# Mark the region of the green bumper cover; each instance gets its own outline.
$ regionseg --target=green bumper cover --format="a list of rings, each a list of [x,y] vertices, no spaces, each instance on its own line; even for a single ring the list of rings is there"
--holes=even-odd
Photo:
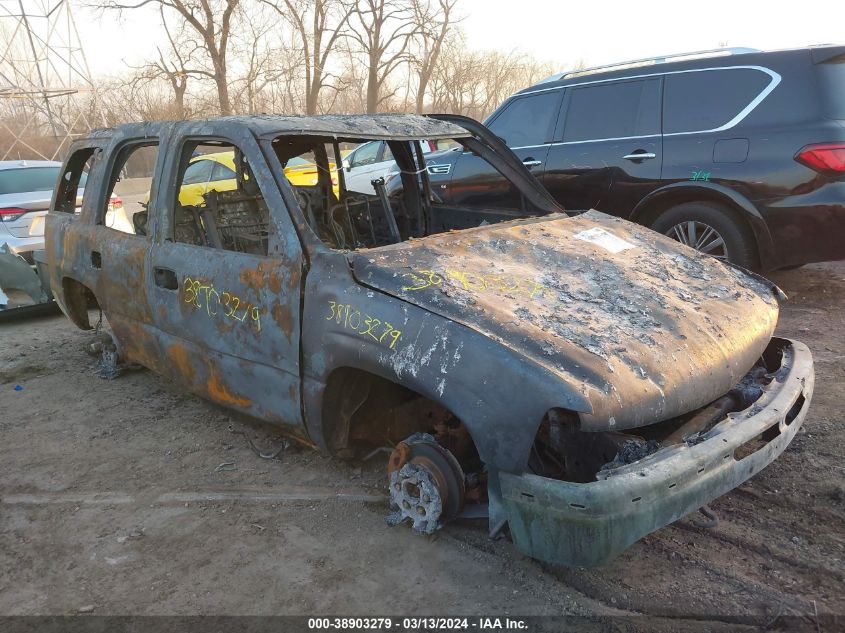
[[[638,462],[601,474],[607,478],[589,483],[570,483],[527,474],[499,473],[503,499],[513,540],[520,551],[533,558],[569,566],[595,566],[609,561],[642,537],[686,515],[738,486],[776,459],[791,441],[802,424],[811,400],[814,384],[813,360],[809,349],[801,342],[773,338],[771,345],[783,346],[781,365],[759,399],[746,410],[733,413],[710,430],[699,444],[666,447]],[[766,443],[748,456],[734,455],[737,448],[761,435]]]

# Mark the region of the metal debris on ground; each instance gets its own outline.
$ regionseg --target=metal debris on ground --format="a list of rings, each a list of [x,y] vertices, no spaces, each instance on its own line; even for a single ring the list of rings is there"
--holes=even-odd
[[[129,371],[137,371],[143,369],[141,365],[130,363],[120,363],[119,356],[116,347],[110,335],[98,333],[91,342],[85,345],[85,351],[90,355],[99,357],[98,361],[95,366],[95,372],[99,378],[107,380],[112,380]]]
[[[233,471],[237,470],[236,464],[233,462],[225,462],[218,465],[214,470],[217,472]]]
[[[708,505],[704,505],[698,510],[708,521],[700,521],[692,520],[693,524],[697,527],[705,529],[712,529],[718,526],[719,522],[718,516]]]
[[[231,424],[228,428],[231,433],[241,435],[246,439],[251,450],[260,458],[269,460],[278,459],[279,455],[291,447],[291,443],[285,438],[281,438],[281,444],[277,449],[270,451],[262,451],[244,431],[235,429]]]

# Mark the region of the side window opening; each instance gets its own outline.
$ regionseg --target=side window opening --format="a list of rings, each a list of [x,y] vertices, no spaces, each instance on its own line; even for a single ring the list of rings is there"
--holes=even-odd
[[[494,223],[522,216],[481,208],[453,204],[441,198],[431,179],[443,175],[436,158],[432,158],[423,150],[423,142],[431,149],[430,141],[386,141],[386,147],[395,163],[385,175],[376,178],[372,193],[348,190],[344,175],[346,171],[335,157],[342,156],[341,145],[357,145],[358,149],[378,146],[379,142],[355,139],[296,136],[281,136],[273,140],[272,146],[292,189],[303,218],[315,235],[330,248],[341,250],[354,250],[376,248],[436,233]],[[439,152],[456,147],[467,149],[461,139],[435,142]],[[495,166],[488,163],[491,171],[495,171]]]
[[[173,241],[236,252],[267,256],[269,247],[270,221],[269,210],[250,165],[241,150],[230,143],[211,141],[188,142],[182,151],[175,195],[172,231]]]
[[[97,223],[110,229],[123,233],[141,236],[146,236],[147,214],[153,174],[158,154],[158,141],[130,142],[120,150],[110,173],[106,198],[98,212]]]
[[[363,242],[353,218],[357,208],[368,208],[367,195],[341,189],[343,154],[339,144],[319,137],[280,137],[274,141],[273,146],[301,210],[313,232],[325,243],[335,248],[355,249]],[[374,157],[378,155],[379,142],[359,145],[349,165],[358,166],[357,158],[365,151]]]
[[[100,152],[99,148],[91,148],[79,149],[68,159],[58,187],[54,211],[79,214],[82,204],[84,198],[88,175],[93,164]]]

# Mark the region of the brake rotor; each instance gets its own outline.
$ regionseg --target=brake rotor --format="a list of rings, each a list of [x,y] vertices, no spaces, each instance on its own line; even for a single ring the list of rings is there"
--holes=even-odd
[[[459,464],[451,452],[441,447],[430,434],[416,433],[397,445],[390,457],[388,464],[391,504],[394,510],[387,520],[392,526],[409,520],[417,533],[431,534],[447,522],[457,517],[463,508],[465,499],[465,476]]]

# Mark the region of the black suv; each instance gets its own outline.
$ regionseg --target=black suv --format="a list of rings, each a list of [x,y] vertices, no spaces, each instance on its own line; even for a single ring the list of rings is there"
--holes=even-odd
[[[594,208],[639,222],[684,243],[747,268],[765,271],[813,262],[845,258],[845,46],[826,46],[764,53],[748,49],[723,49],[627,63],[555,75],[510,97],[484,123],[502,138],[564,207],[570,210]],[[454,151],[432,155],[427,160],[435,191],[447,202],[499,207],[503,214],[525,214],[520,195],[471,152]]]

